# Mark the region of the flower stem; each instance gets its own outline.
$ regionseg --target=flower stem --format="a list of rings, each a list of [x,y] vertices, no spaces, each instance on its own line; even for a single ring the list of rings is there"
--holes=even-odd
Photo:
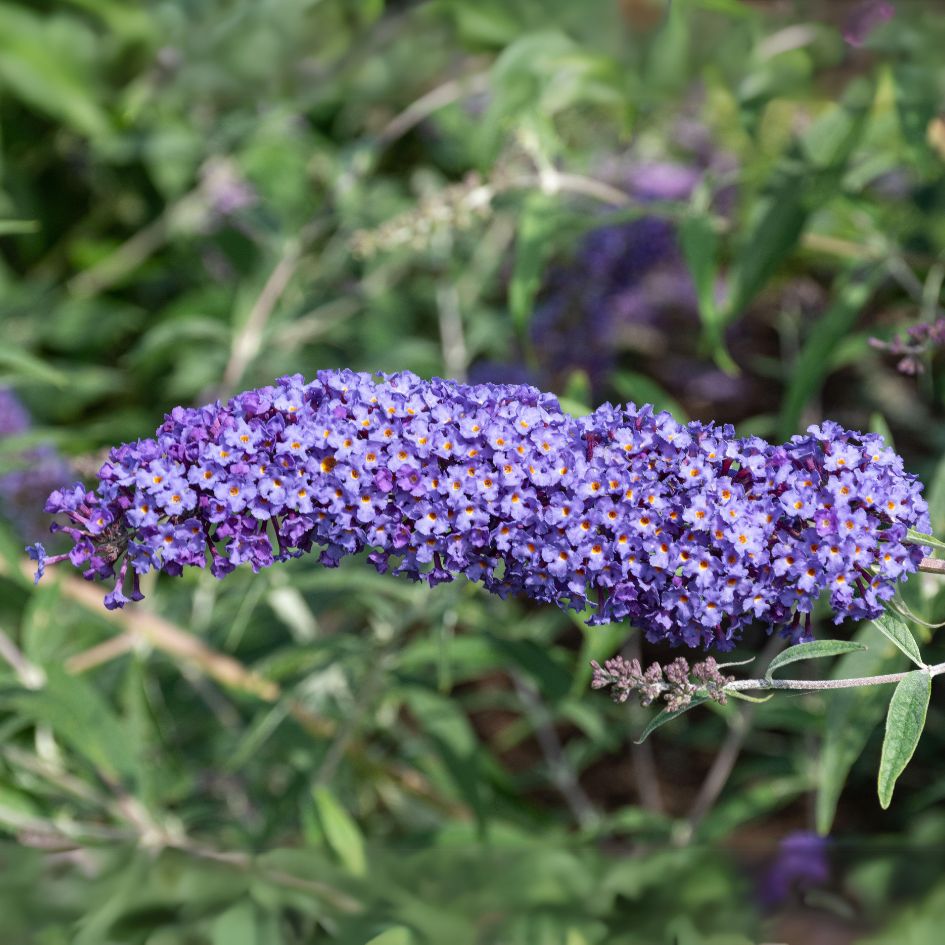
[[[928,557],[921,559],[918,570],[925,572],[945,575],[945,561]]]
[[[731,691],[762,690],[787,690],[810,691],[852,688],[864,686],[895,684],[917,669],[895,673],[865,677],[822,680],[774,679],[769,678],[737,680],[726,685],[724,690]],[[925,667],[925,671],[932,677],[945,673],[945,662]]]

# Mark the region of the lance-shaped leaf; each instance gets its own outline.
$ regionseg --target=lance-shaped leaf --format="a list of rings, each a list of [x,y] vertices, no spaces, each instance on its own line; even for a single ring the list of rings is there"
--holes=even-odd
[[[881,807],[885,810],[890,804],[896,782],[912,757],[924,727],[931,690],[931,676],[926,671],[916,671],[908,674],[899,682],[890,701],[878,777],[878,794]]]
[[[816,821],[818,833],[825,834],[830,831],[838,800],[851,768],[863,751],[871,734],[881,721],[887,702],[887,693],[882,686],[868,686],[838,690],[831,694],[827,702],[827,715],[818,778],[818,789],[816,801]],[[875,646],[868,649],[851,652],[839,658],[829,674],[832,679],[855,678],[898,671],[902,668],[904,656],[897,648],[882,646]],[[868,640],[876,632],[869,625],[863,624],[856,634],[856,641]]]
[[[913,529],[908,529],[907,534],[907,541],[913,544],[917,544],[928,547],[941,550],[945,550],[945,542],[944,542],[932,535],[923,533]]]
[[[541,193],[530,194],[524,203],[520,219],[515,260],[509,288],[509,306],[514,324],[521,333],[526,332],[540,284],[544,267],[556,246],[555,239],[561,229],[561,216],[556,199]]]
[[[831,657],[855,651],[867,649],[863,644],[853,641],[831,640],[816,640],[795,645],[783,651],[772,659],[765,674],[766,678],[770,679],[775,671],[793,662],[810,659]]]
[[[925,666],[917,643],[905,621],[897,615],[887,611],[879,618],[874,621],[875,626],[919,667]]]
[[[705,702],[710,698],[706,695],[696,695],[688,705],[676,710],[663,709],[651,720],[642,733],[639,739],[636,740],[636,744],[642,744],[651,733],[662,726],[685,713],[691,709]]]

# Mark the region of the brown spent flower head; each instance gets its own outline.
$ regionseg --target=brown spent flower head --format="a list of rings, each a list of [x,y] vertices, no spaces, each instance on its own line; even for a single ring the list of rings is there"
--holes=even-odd
[[[661,697],[668,711],[677,711],[690,705],[695,696],[704,696],[723,705],[728,700],[724,687],[735,678],[724,674],[713,656],[691,666],[685,658],[680,657],[664,667],[655,661],[643,672],[637,659],[628,660],[620,655],[606,661],[602,667],[596,660],[591,663],[593,670],[592,689],[609,688],[614,702],[623,703],[635,693],[644,707]]]

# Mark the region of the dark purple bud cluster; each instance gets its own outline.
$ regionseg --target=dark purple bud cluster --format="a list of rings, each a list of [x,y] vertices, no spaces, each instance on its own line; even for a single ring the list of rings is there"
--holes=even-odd
[[[904,336],[895,337],[888,342],[874,337],[869,340],[870,345],[875,349],[886,352],[900,358],[896,368],[899,372],[911,376],[920,374],[925,370],[921,359],[925,354],[945,347],[945,318],[939,318],[933,322],[923,322],[906,328]]]
[[[638,660],[618,656],[604,662],[603,668],[597,661],[592,661],[592,689],[608,688],[614,701],[623,704],[634,692],[643,706],[648,706],[661,696],[669,711],[676,711],[689,705],[695,695],[704,695],[724,705],[728,699],[724,688],[735,677],[724,675],[713,656],[691,666],[682,656],[664,667],[655,661],[643,672]]]
[[[320,372],[312,384],[297,375],[200,409],[174,408],[154,437],[114,448],[92,493],[79,484],[53,493],[45,509],[72,519],[62,530],[76,542],[67,557],[91,580],[118,575],[105,605],[123,606],[126,575],[132,577],[131,599],[139,599],[138,576],[154,568],[177,576],[187,567],[209,567],[217,578],[248,562],[255,570],[321,546],[320,563],[331,566],[365,549],[375,567],[435,585],[462,574],[501,596],[516,594],[590,613],[590,623],[629,620],[654,640],[729,648],[745,626],[757,619],[799,638],[808,634],[811,608],[819,597],[828,595],[838,620],[878,616],[898,581],[917,568],[923,549],[905,543],[908,528],[929,531],[921,485],[877,436],[852,433],[827,423],[776,447],[758,438],[736,439],[730,427],[679,422],[648,407],[604,405],[587,418],[565,416],[553,396],[525,386],[465,385],[403,373],[381,377],[341,370]],[[42,546],[32,547],[41,574],[46,561]]]

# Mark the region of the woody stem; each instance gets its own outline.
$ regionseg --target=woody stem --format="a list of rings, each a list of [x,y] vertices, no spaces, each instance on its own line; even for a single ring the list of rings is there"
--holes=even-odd
[[[723,688],[727,691],[770,690],[791,690],[808,691],[840,689],[897,683],[916,670],[864,677],[822,680],[772,679],[767,678],[738,680],[729,683]],[[945,673],[945,662],[925,667],[923,671],[932,677]]]

